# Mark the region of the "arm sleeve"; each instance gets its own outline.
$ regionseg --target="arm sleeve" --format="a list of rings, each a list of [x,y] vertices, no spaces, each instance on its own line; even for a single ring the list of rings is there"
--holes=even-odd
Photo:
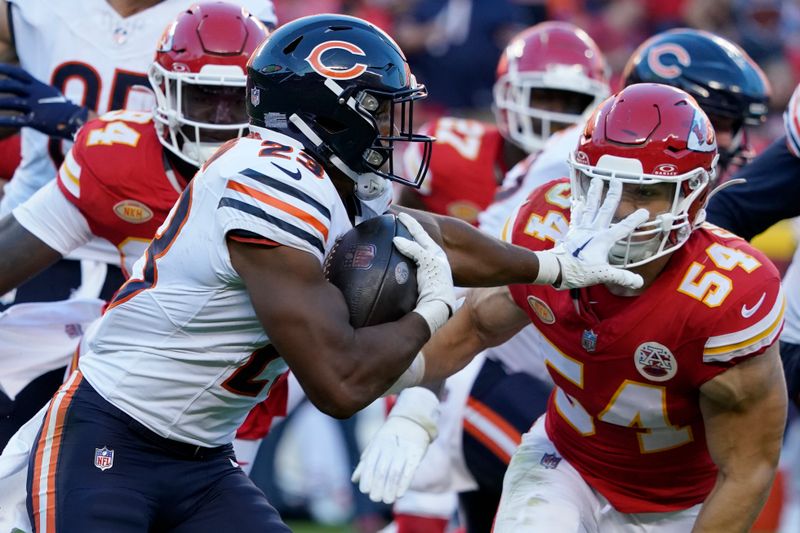
[[[229,180],[218,204],[217,220],[224,234],[249,235],[251,239],[259,237],[276,244],[290,246],[310,253],[322,261],[332,221],[331,205],[333,200],[328,196],[332,191],[304,184],[313,182],[306,180],[291,182],[278,176],[271,176],[252,169],[247,169]]]
[[[14,209],[12,213],[16,220],[27,230],[62,255],[66,255],[80,246],[90,241],[93,236],[86,220],[77,208],[67,199],[53,180],[36,192],[30,199]]]
[[[792,154],[787,146],[787,137],[783,136],[777,140],[755,159],[743,167],[732,179],[745,178],[747,183],[732,186],[721,191],[711,198],[707,210],[709,222],[728,230],[748,240],[761,233],[780,220],[800,215],[800,160]]]

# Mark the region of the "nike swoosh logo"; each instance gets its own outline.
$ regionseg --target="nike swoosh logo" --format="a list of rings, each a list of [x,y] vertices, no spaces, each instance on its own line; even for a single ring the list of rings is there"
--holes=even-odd
[[[745,305],[742,305],[741,314],[745,318],[750,318],[760,307],[765,299],[766,293],[763,293],[758,301],[753,307],[749,308]]]
[[[38,100],[38,103],[42,104],[53,103],[62,103],[67,102],[66,98],[62,96],[57,96],[59,97],[51,97],[43,98]]]
[[[575,250],[572,252],[573,257],[578,258],[581,251],[590,243],[592,239],[588,239],[585,243]]]
[[[302,179],[301,173],[299,169],[297,169],[293,172],[290,171],[280,166],[273,162],[272,164],[277,168],[293,179],[298,181]]]
[[[239,468],[240,466],[238,463],[233,460],[234,459],[229,458],[229,460],[232,466],[236,468]]]

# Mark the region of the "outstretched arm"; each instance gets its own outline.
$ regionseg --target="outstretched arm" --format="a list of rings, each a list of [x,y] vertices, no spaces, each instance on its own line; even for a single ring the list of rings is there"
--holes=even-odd
[[[521,283],[552,284],[560,289],[580,287],[602,283],[609,283],[637,289],[644,283],[639,275],[608,265],[608,252],[615,242],[627,236],[640,224],[649,218],[647,211],[640,209],[619,222],[611,224],[621,196],[621,184],[613,181],[603,200],[603,181],[594,178],[585,202],[574,206],[571,216],[570,227],[562,243],[550,250],[535,252],[507,243],[486,235],[465,222],[456,219],[413,210],[405,210],[423,225],[427,231],[444,249],[450,262],[456,284],[463,287],[496,286]],[[401,211],[405,208],[394,207],[395,211]]]
[[[763,354],[727,370],[701,387],[700,405],[705,425],[709,453],[719,469],[716,484],[704,503],[695,525],[693,532],[747,532],[755,520],[767,497],[775,475],[786,418],[787,402],[777,343]]]
[[[23,227],[12,215],[8,214],[0,220],[0,296],[20,285],[60,259],[61,255]]]
[[[476,288],[469,291],[463,305],[454,315],[430,340],[422,349],[425,356],[425,372],[424,383],[444,379],[462,369],[479,353],[487,348],[501,344],[509,339],[530,322],[529,318],[514,302],[506,286],[493,288]]]

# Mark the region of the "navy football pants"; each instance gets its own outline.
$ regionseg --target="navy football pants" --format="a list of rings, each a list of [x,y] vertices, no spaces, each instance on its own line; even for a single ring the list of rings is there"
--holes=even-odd
[[[499,362],[487,358],[482,366],[471,389],[467,406],[491,422],[496,431],[501,431],[510,440],[519,443],[521,437],[545,411],[551,389],[550,385],[526,373],[508,373]],[[463,448],[466,464],[479,486],[478,490],[459,494],[461,512],[465,519],[467,533],[487,533],[491,530],[493,521],[500,499],[504,476],[510,457],[507,451],[493,444],[490,437],[465,421],[463,436]]]
[[[236,464],[232,447],[228,445],[212,449],[198,448],[159,437],[104,400],[79,373],[75,372],[55,395],[30,459],[28,483],[28,510],[36,532],[134,533],[161,532],[185,533],[254,532],[290,532],[276,511]]]

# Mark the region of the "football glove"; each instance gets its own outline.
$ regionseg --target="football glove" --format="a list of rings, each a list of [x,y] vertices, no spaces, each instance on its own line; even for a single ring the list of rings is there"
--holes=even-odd
[[[408,229],[414,240],[410,240],[402,237],[394,237],[393,241],[398,250],[405,255],[415,261],[417,265],[416,277],[418,289],[418,298],[416,307],[413,311],[424,318],[430,329],[431,335],[447,321],[455,308],[455,298],[451,270],[445,253],[441,248],[415,219],[406,213],[400,213],[397,218]]]
[[[387,419],[364,450],[351,479],[359,484],[359,490],[375,502],[392,503],[406,492],[421,461],[430,443],[438,433],[437,426],[439,415],[439,400],[433,392],[425,388],[416,387],[404,390],[399,396]]]
[[[641,275],[610,265],[608,261],[609,251],[616,241],[626,237],[639,225],[648,220],[649,214],[646,209],[640,209],[615,224],[611,224],[621,197],[622,185],[618,180],[611,181],[605,199],[601,204],[603,180],[596,178],[591,182],[585,201],[573,203],[569,228],[563,240],[552,249],[544,252],[537,252],[540,262],[540,270],[536,283],[551,283],[558,289],[568,289],[607,283],[637,289],[642,287],[643,281]]]
[[[71,140],[77,131],[88,119],[89,109],[78,105],[65,98],[58,89],[38,80],[20,67],[8,64],[0,64],[0,87],[0,93],[6,93],[11,95],[0,98],[0,111],[16,111],[11,114],[0,116],[0,127],[30,127],[50,136]]]

